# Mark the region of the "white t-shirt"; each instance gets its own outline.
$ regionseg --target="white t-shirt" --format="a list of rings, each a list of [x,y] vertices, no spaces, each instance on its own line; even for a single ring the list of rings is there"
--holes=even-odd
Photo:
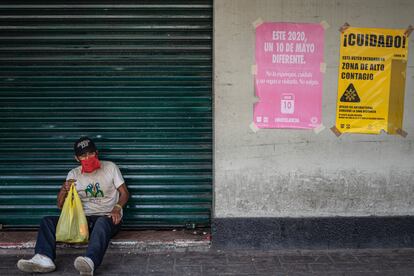
[[[66,180],[72,179],[76,180],[75,185],[77,191],[82,203],[84,209],[85,215],[89,216],[92,215],[108,215],[113,209],[119,198],[119,193],[117,189],[124,183],[124,180],[118,166],[109,161],[100,161],[101,167],[91,173],[81,173],[81,165],[73,169],[68,173]]]

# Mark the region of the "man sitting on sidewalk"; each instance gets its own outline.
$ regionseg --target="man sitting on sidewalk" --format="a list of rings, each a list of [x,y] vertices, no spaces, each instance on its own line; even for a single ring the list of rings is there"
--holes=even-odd
[[[87,249],[85,256],[80,256],[75,259],[74,265],[81,275],[93,275],[94,270],[100,265],[102,261],[110,240],[120,229],[122,216],[123,214],[122,209],[128,200],[129,194],[120,170],[115,164],[109,161],[100,161],[98,158],[98,152],[93,141],[87,137],[82,137],[74,143],[75,159],[82,164],[71,170],[68,174],[65,182],[62,186],[58,195],[58,206],[61,210],[72,183],[74,183],[82,203],[89,227],[90,237]],[[34,257],[28,260],[22,259],[18,261],[17,266],[21,271],[28,272],[50,272],[55,270],[54,260],[56,256],[56,228],[59,217],[55,216],[48,216],[41,220],[40,227],[37,238]]]

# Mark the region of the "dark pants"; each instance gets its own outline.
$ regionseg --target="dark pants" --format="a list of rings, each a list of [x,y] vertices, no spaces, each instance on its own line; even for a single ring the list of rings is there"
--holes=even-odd
[[[112,219],[106,216],[87,216],[87,218],[89,229],[89,241],[85,257],[89,257],[94,263],[96,269],[101,263],[111,238],[120,230],[121,223],[115,225],[112,221]],[[57,216],[46,216],[41,221],[35,249],[35,253],[44,255],[54,260],[56,256],[56,228],[59,217]]]

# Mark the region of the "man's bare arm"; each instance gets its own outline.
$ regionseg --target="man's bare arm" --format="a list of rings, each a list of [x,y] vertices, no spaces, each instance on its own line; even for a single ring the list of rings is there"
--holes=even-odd
[[[57,196],[57,205],[59,209],[62,209],[67,195],[70,189],[71,184],[75,182],[77,180],[69,179],[63,183],[61,188]]]
[[[122,208],[124,207],[127,202],[129,198],[129,192],[124,182],[117,190],[118,190],[119,194],[119,199],[117,203],[112,210],[110,215],[114,224],[119,224],[122,218],[121,213]]]

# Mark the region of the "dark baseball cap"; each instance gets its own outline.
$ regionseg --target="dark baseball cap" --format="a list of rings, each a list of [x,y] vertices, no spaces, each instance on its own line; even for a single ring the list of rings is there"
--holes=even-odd
[[[93,152],[97,151],[97,149],[94,143],[90,138],[86,137],[82,137],[76,141],[74,145],[74,149],[75,153],[76,156],[80,156],[84,154],[89,152]]]

